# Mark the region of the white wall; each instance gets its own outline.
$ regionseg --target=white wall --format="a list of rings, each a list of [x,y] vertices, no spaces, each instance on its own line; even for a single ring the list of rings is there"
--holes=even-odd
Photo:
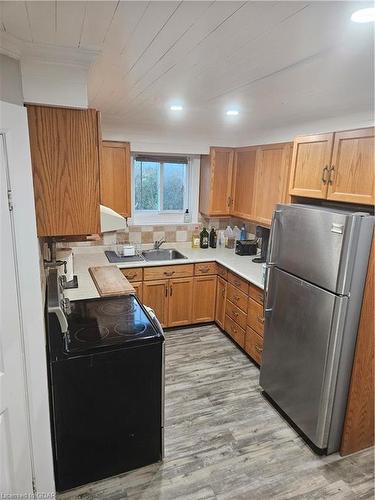
[[[87,76],[88,72],[87,68],[80,65],[61,63],[44,62],[37,59],[29,58],[22,58],[21,63],[22,81],[24,98],[25,102],[63,106],[88,108],[87,85]]]

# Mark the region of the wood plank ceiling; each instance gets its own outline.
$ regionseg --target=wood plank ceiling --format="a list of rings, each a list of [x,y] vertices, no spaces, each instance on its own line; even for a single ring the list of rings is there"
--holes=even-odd
[[[260,132],[333,117],[367,112],[373,108],[374,40],[373,25],[354,24],[350,20],[351,13],[359,8],[369,6],[370,2],[230,1],[55,1],[1,2],[1,30],[29,43],[98,51],[98,56],[90,68],[88,86],[90,106],[100,109],[105,123],[135,137],[160,137],[166,140],[192,138],[235,145],[248,144]],[[168,110],[172,102],[182,102],[185,110],[176,116]],[[236,106],[241,112],[238,118],[226,118],[225,109]]]

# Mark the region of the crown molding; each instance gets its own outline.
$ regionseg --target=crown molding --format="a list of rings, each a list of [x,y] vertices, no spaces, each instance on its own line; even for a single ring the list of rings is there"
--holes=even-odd
[[[100,51],[58,46],[50,44],[44,44],[25,41],[15,37],[3,31],[0,34],[0,52],[19,60],[32,60],[40,62],[82,67],[88,69],[100,53]]]

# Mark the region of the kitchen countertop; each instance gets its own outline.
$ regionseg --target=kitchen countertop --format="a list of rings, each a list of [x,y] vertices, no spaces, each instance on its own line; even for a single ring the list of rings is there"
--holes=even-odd
[[[142,261],[127,263],[121,263],[115,264],[120,268],[151,267],[169,265],[189,264],[202,262],[215,261],[222,265],[261,289],[263,289],[262,271],[262,264],[253,263],[251,259],[255,256],[239,256],[234,253],[234,250],[222,248],[210,249],[193,249],[190,243],[172,243],[163,246],[162,248],[175,248],[185,255],[187,259],[171,261],[154,261],[150,262]],[[68,289],[64,291],[65,296],[72,301],[99,297],[99,294],[88,270],[89,267],[111,265],[103,251],[111,249],[111,246],[93,246],[91,247],[73,247],[74,257],[74,273],[78,278],[78,288],[74,289]],[[141,249],[151,248],[150,245],[144,245]]]

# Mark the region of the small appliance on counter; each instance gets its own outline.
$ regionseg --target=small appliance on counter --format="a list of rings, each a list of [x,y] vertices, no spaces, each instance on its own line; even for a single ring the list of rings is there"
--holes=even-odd
[[[107,477],[115,475],[162,460],[164,443],[164,342],[163,331],[156,320],[138,300],[135,294],[75,301],[70,303],[65,297],[57,269],[51,269],[48,276],[46,310],[48,371],[52,438],[56,489],[62,491]]]
[[[270,230],[271,229],[260,226],[256,226],[256,237],[261,240],[261,249],[260,256],[252,259],[254,263],[266,263],[268,245],[270,234]]]
[[[250,255],[256,255],[257,251],[257,239],[254,239],[250,240],[238,240],[236,241],[235,252],[236,254],[241,256]]]

